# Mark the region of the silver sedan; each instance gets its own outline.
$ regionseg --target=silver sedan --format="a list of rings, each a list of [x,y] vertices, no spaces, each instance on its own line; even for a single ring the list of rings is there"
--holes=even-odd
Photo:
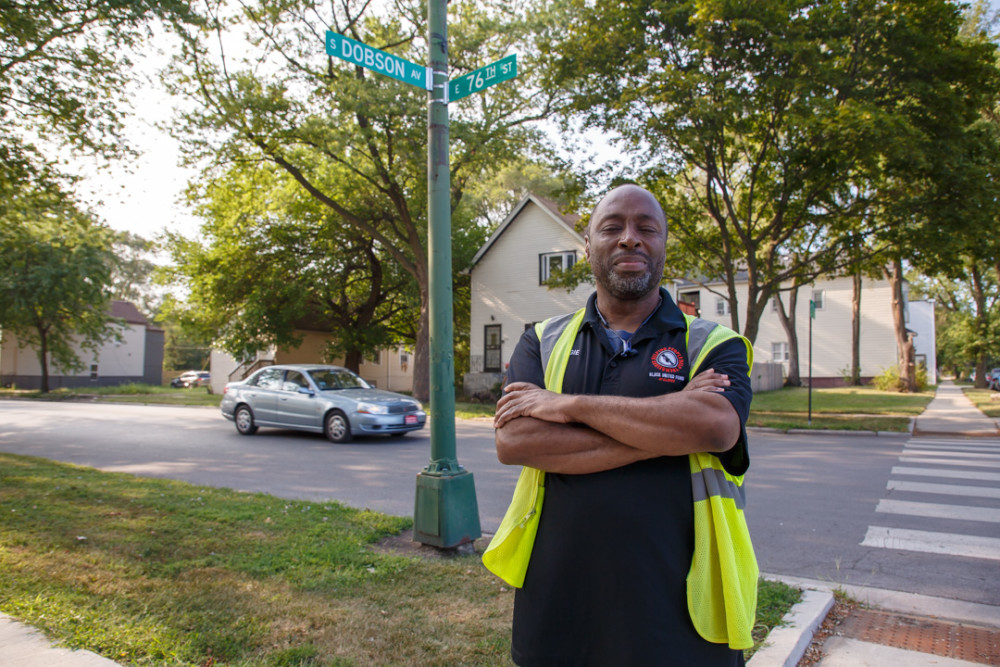
[[[228,383],[224,389],[221,405],[222,416],[234,422],[239,434],[252,435],[261,426],[301,430],[325,434],[329,440],[338,443],[348,442],[353,436],[375,434],[400,435],[425,427],[426,415],[419,401],[404,395],[374,388],[354,373],[342,367],[323,365],[289,364],[265,367],[242,381]]]

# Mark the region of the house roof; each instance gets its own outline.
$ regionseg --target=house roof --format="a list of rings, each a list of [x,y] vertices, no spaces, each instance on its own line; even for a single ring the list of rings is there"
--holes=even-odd
[[[151,329],[149,321],[145,318],[134,304],[128,301],[114,300],[111,303],[111,316],[123,319],[130,324],[139,324]]]
[[[529,193],[516,205],[472,259],[470,269],[475,266],[530,202],[538,206],[556,222],[576,237],[583,243],[583,239],[575,228],[575,223],[580,220],[580,216],[576,214],[564,214],[560,212],[559,205],[555,202],[539,196]]]

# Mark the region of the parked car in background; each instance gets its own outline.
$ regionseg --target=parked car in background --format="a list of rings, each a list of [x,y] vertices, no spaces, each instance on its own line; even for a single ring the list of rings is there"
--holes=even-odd
[[[223,416],[234,423],[239,434],[252,435],[260,426],[293,429],[325,434],[334,443],[349,442],[353,436],[382,434],[398,436],[425,427],[426,415],[421,404],[411,397],[371,387],[366,381],[344,367],[326,365],[288,364],[265,367],[242,381],[229,383],[225,386],[220,406]]]
[[[987,381],[988,388],[995,391],[1000,391],[1000,368],[995,368],[988,372],[986,377]]]
[[[187,371],[171,381],[170,386],[174,388],[179,388],[202,387],[210,385],[210,373],[206,371]]]

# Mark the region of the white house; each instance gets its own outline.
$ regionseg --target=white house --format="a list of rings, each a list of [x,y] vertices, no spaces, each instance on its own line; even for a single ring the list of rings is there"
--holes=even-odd
[[[814,386],[841,386],[851,363],[853,279],[848,277],[818,279],[815,283],[800,288],[796,310],[800,375],[804,382],[809,375],[809,329],[810,299],[816,302],[815,318],[812,322],[812,374]],[[865,382],[897,363],[897,348],[891,312],[892,294],[888,281],[864,279],[861,292],[860,327],[860,375]],[[936,353],[933,302],[907,301],[907,327],[913,333],[917,362],[927,365],[929,382],[936,382]],[[779,319],[776,299],[772,299],[761,318],[754,348],[755,362],[773,361],[783,363],[786,373],[789,357],[788,337]],[[675,297],[697,304],[702,317],[731,327],[731,317],[723,283],[700,286],[684,282],[675,287]],[[741,304],[746,300],[746,284],[737,283],[737,299]],[[738,310],[741,328],[745,323],[745,309]],[[787,310],[789,301],[786,294],[782,298]]]
[[[473,258],[471,274],[470,368],[464,379],[466,396],[487,392],[499,382],[516,344],[525,329],[544,318],[581,308],[594,287],[586,283],[569,292],[561,289],[550,290],[543,284],[553,267],[565,268],[584,259],[584,238],[573,228],[579,216],[562,214],[555,203],[530,194],[518,204]],[[813,324],[813,384],[832,386],[843,384],[843,371],[850,366],[852,279],[835,277],[800,289],[797,317],[801,377],[808,377],[809,298],[816,298],[818,306]],[[861,304],[861,374],[866,380],[896,364],[896,346],[891,315],[891,294],[887,280],[864,282]],[[768,308],[762,316],[754,348],[755,361],[754,390],[780,387],[780,376],[770,363],[779,364],[787,374],[788,340],[775,309]],[[731,326],[731,320],[722,284],[702,286],[684,281],[666,286],[683,309],[698,309],[700,317]],[[908,305],[918,360],[926,362],[932,383],[936,376],[932,302],[914,302]],[[746,299],[746,286],[738,287],[738,298]]]
[[[67,373],[49,364],[49,389],[117,385],[131,382],[158,385],[162,383],[164,331],[151,325],[132,303],[125,301],[111,301],[111,316],[123,319],[125,323],[117,328],[121,338],[108,340],[92,352],[77,345],[76,352],[86,366],[78,373]],[[9,332],[3,332],[0,341],[0,384],[25,389],[39,389],[41,385],[41,368],[35,347],[20,345],[16,336]]]
[[[471,271],[471,296],[470,368],[464,379],[465,393],[471,395],[490,390],[499,381],[516,344],[526,327],[553,315],[572,311],[582,306],[593,289],[591,285],[581,285],[573,291],[550,290],[543,284],[554,268],[565,269],[584,259],[584,239],[573,227],[580,216],[562,214],[554,202],[530,194],[520,201],[473,258]]]

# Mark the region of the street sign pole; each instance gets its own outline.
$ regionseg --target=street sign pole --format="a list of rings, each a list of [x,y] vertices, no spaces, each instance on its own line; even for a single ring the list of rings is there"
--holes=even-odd
[[[429,464],[417,476],[414,518],[414,540],[437,547],[451,548],[473,541],[481,535],[473,475],[459,465],[456,457],[452,285],[448,92],[447,0],[428,0],[428,21],[429,65],[432,86],[428,96],[428,224],[430,312],[429,317],[430,351],[430,419],[431,456]]]

